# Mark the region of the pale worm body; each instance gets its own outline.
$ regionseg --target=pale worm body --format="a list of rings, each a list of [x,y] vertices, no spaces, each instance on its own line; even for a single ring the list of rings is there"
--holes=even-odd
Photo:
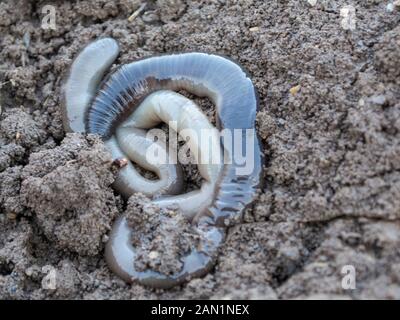
[[[129,150],[137,150],[138,143],[135,147],[127,147],[134,141],[126,135],[126,131],[135,128],[141,128],[146,129],[153,128],[161,122],[170,123],[170,128],[181,134],[186,129],[189,139],[188,143],[189,149],[195,151],[194,156],[198,165],[199,172],[204,179],[201,189],[177,196],[170,196],[156,199],[154,202],[161,207],[165,207],[175,205],[191,220],[197,212],[205,210],[212,202],[216,183],[220,175],[222,167],[222,152],[219,139],[218,130],[214,128],[202,111],[192,101],[177,93],[170,91],[160,90],[148,96],[128,118],[117,128],[116,133],[120,146],[131,159],[137,159]],[[209,143],[207,150],[202,150],[198,144],[201,130],[209,130],[214,138],[209,140],[215,143]],[[125,175],[122,168],[120,175],[124,175],[124,180],[132,180],[131,176]],[[143,184],[141,191],[149,194],[146,189],[146,185]],[[152,168],[146,168],[144,160],[141,165],[147,169],[152,170]],[[163,194],[171,195],[176,193],[163,192]],[[122,187],[122,192],[127,193]],[[176,185],[181,185],[180,181]],[[148,148],[139,148],[145,150]]]
[[[235,150],[246,146],[245,129],[254,129],[258,102],[255,88],[246,73],[235,63],[224,57],[202,53],[187,53],[153,57],[130,63],[119,68],[98,88],[100,80],[118,54],[118,46],[114,39],[99,39],[88,45],[74,61],[65,89],[65,116],[66,130],[83,131],[100,134],[115,159],[123,157],[130,158],[147,169],[155,172],[159,177],[159,181],[149,181],[138,174],[131,164],[121,169],[114,185],[117,190],[126,196],[138,191],[151,195],[165,194],[152,200],[161,206],[177,205],[188,218],[193,220],[193,228],[201,237],[200,244],[182,258],[183,268],[178,274],[166,275],[151,271],[139,272],[134,269],[135,250],[130,241],[131,232],[124,217],[119,218],[115,224],[106,247],[106,258],[111,269],[127,281],[137,281],[145,285],[163,288],[174,286],[192,277],[204,275],[212,266],[218,249],[224,238],[226,225],[232,219],[240,218],[245,210],[255,198],[262,179],[262,157],[258,138],[253,134],[251,144],[252,169],[250,173],[238,174],[238,163],[223,164],[212,158],[222,152],[232,159]],[[231,150],[217,140],[210,147],[214,152],[198,148],[199,171],[204,179],[201,189],[180,195],[183,183],[182,174],[178,166],[155,167],[142,156],[151,144],[140,129],[148,129],[161,122],[167,122],[171,120],[176,121],[175,131],[182,133],[187,127],[198,133],[206,127],[217,136],[220,129],[239,129],[239,139],[235,138]],[[212,126],[197,106],[187,98],[173,92],[183,89],[196,95],[209,97],[217,108],[217,129],[214,133]],[[85,72],[83,84],[79,84],[79,72]],[[72,93],[81,98],[73,100],[69,97]],[[82,65],[89,66],[82,71],[78,69]],[[101,47],[102,54],[93,53]],[[198,147],[193,139],[192,147]],[[79,93],[79,86],[85,93]],[[209,161],[202,165],[202,160]]]
[[[64,93],[64,103],[63,114],[64,126],[67,131],[82,132],[86,132],[86,113],[90,103],[91,103],[104,74],[109,68],[115,60],[119,53],[119,47],[115,40],[109,38],[105,38],[94,42],[84,48],[74,61],[71,67],[63,89]]]

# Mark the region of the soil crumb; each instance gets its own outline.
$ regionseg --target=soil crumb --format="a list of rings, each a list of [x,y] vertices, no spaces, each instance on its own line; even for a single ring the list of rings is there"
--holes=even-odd
[[[187,254],[198,240],[198,236],[194,233],[188,220],[181,214],[179,210],[165,209],[160,209],[156,204],[151,204],[151,200],[140,194],[131,196],[128,202],[126,213],[128,224],[132,229],[132,243],[137,251],[137,258],[135,261],[135,268],[139,271],[144,271],[148,268],[166,275],[175,274],[182,270],[183,265],[181,261],[182,255]]]
[[[96,255],[102,248],[102,238],[109,229],[112,221],[118,212],[113,193],[107,189],[114,179],[111,169],[111,157],[100,140],[91,136],[84,137],[77,134],[71,134],[62,142],[61,146],[32,154],[29,162],[25,167],[22,173],[21,197],[28,208],[34,212],[38,224],[43,230],[45,235],[63,249],[68,249],[82,255]]]

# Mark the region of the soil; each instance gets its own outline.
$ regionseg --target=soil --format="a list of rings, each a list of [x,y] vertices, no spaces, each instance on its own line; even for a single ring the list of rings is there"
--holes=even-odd
[[[387,10],[389,1],[367,0],[338,1],[274,0],[167,0],[147,1],[145,9],[132,21],[127,19],[145,1],[135,0],[51,1],[1,0],[0,8],[0,299],[213,299],[333,299],[400,298],[400,7]],[[104,258],[104,246],[114,219],[126,211],[148,239],[157,238],[154,232],[164,236],[159,245],[167,250],[158,261],[146,259],[149,248],[143,251],[143,264],[175,270],[181,266],[175,260],[178,249],[186,246],[186,237],[179,238],[180,229],[190,228],[181,217],[171,212],[163,212],[159,218],[151,210],[141,218],[137,216],[145,199],[140,194],[126,203],[111,187],[115,174],[115,167],[101,140],[97,136],[64,133],[61,112],[61,90],[64,77],[73,59],[85,43],[102,36],[113,36],[121,45],[121,54],[117,61],[118,65],[155,54],[188,51],[201,51],[226,55],[239,62],[247,69],[259,92],[260,108],[257,118],[257,130],[262,139],[265,156],[265,184],[259,198],[240,223],[230,229],[214,269],[205,276],[169,290],[154,290],[135,284],[129,286],[109,271]],[[41,28],[43,6],[50,3],[56,10],[56,30]],[[342,267],[353,265],[356,272],[356,290],[347,290],[342,287]],[[349,4],[355,9],[355,24],[348,28],[343,23],[342,9]],[[198,180],[196,170],[186,168],[188,188]],[[55,287],[49,286],[51,274],[55,275]],[[157,228],[149,228],[148,222],[155,223]]]

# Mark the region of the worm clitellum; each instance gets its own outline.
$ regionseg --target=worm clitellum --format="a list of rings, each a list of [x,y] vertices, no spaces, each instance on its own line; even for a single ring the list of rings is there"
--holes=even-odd
[[[229,221],[241,218],[245,209],[249,207],[256,196],[262,181],[262,157],[258,138],[254,133],[255,117],[258,106],[257,94],[250,78],[239,65],[221,56],[203,53],[183,53],[151,57],[121,66],[101,83],[105,73],[119,54],[119,47],[115,39],[105,38],[93,42],[84,48],[74,61],[64,87],[64,125],[67,131],[87,132],[100,135],[115,159],[127,158],[158,175],[159,179],[154,182],[141,176],[130,162],[120,169],[113,187],[126,198],[136,192],[141,192],[153,198],[153,202],[162,207],[174,204],[192,221],[193,228],[201,237],[200,243],[182,258],[183,268],[178,274],[167,275],[151,270],[140,272],[134,269],[135,249],[131,243],[131,230],[123,216],[115,222],[106,247],[106,259],[111,269],[127,282],[136,281],[142,284],[158,288],[168,288],[194,277],[201,276],[209,271],[215,260],[218,249],[223,242]],[[154,142],[146,136],[146,131],[161,122],[175,121],[177,133],[189,127],[195,133],[204,128],[209,129],[216,135],[223,129],[239,130],[239,136],[234,135],[231,147],[218,138],[210,147],[234,161],[227,162],[199,161],[198,169],[204,181],[200,189],[182,195],[183,179],[181,167],[175,164],[154,165],[145,158],[146,151]],[[215,104],[217,115],[217,129],[213,127],[201,110],[190,100],[174,91],[184,90],[201,97],[207,96]],[[251,150],[252,172],[241,173],[240,167],[244,165],[236,162],[234,156],[236,149]],[[210,160],[216,154],[200,148],[196,160]],[[253,129],[249,147],[246,129]],[[197,146],[189,139],[190,149],[194,150]]]

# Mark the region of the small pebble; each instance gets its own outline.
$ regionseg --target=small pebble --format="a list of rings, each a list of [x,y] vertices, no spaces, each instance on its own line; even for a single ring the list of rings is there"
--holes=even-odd
[[[118,158],[113,161],[113,164],[117,166],[118,168],[122,168],[126,166],[128,164],[128,160],[125,158]]]
[[[15,213],[7,213],[7,218],[10,220],[15,220],[17,216]]]
[[[294,261],[299,259],[300,255],[298,248],[294,247],[287,247],[279,250],[279,253],[283,256],[284,256],[289,259]]]
[[[145,9],[146,5],[146,3],[143,3],[128,19],[129,22],[131,22]]]
[[[29,268],[25,270],[25,274],[29,277],[32,276],[33,272],[34,271],[30,268]]]
[[[142,20],[147,23],[151,23],[154,22],[159,21],[159,17],[155,11],[146,11],[142,16]]]
[[[30,46],[31,40],[31,36],[29,32],[26,32],[23,37],[24,46],[28,49]]]
[[[282,126],[285,125],[286,121],[284,119],[280,118],[278,118],[277,121],[278,125]]]
[[[151,251],[148,256],[149,256],[149,258],[153,260],[158,258],[159,254],[157,251]]]
[[[301,87],[302,86],[299,85],[292,87],[289,91],[293,96],[297,94],[299,91]]]
[[[375,95],[377,96],[372,96],[369,100],[373,103],[379,105],[384,105],[386,101],[386,97],[383,95]]]

